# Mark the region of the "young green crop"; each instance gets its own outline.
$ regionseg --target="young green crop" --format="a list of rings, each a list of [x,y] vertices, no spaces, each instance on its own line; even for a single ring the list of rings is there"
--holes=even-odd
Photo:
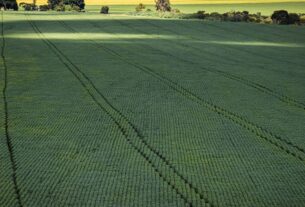
[[[304,26],[287,26],[190,20],[162,19],[121,15],[80,14],[76,13],[61,14],[52,12],[40,13],[5,13],[4,20],[5,57],[7,66],[7,98],[8,124],[16,166],[16,177],[22,206],[281,206],[301,206],[305,201],[304,195],[305,151],[304,133],[305,113],[304,78],[305,30]],[[4,136],[5,130],[0,128],[0,160],[3,164],[0,173],[0,199],[0,206],[18,206],[15,189],[11,180],[12,171]],[[4,122],[3,106],[0,111],[2,126]],[[0,86],[4,88],[4,80],[1,76]],[[5,71],[2,64],[1,74]]]

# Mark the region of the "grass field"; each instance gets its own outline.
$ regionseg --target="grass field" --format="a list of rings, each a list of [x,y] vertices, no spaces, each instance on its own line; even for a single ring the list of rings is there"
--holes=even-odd
[[[92,13],[77,14],[4,12],[2,16],[1,67],[0,86],[2,90],[0,153],[0,207],[79,206],[279,206],[304,206],[305,202],[305,92],[305,27],[187,20],[163,19],[115,15],[104,16]]]
[[[172,8],[178,9],[184,13],[194,13],[201,10],[208,12],[215,12],[224,13],[232,10],[237,11],[243,11],[245,10],[251,13],[255,13],[260,12],[264,15],[271,15],[275,10],[279,10],[284,9],[290,12],[301,13],[305,13],[305,2],[282,2],[278,3],[245,3],[239,4],[235,3],[227,4],[173,4]],[[116,14],[122,13],[126,13],[131,11],[135,11],[135,5],[110,5],[110,12]],[[89,12],[100,12],[101,6],[99,5],[87,5],[85,9]],[[150,9],[154,10],[154,5],[149,5],[149,4],[145,6]]]

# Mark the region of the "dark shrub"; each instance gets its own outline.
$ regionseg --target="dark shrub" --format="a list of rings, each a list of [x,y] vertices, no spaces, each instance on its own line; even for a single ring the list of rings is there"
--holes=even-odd
[[[80,12],[81,10],[81,8],[80,7],[76,5],[72,5],[72,11],[76,11]]]
[[[243,14],[240,12],[234,12],[233,15],[233,21],[235,22],[239,22],[243,21]]]
[[[223,19],[223,15],[220,14],[216,12],[213,12],[208,15],[205,16],[207,17],[211,20],[218,20],[219,21]]]
[[[137,11],[135,12],[140,12],[144,10],[146,8],[144,4],[140,3],[140,4],[136,6],[135,10]]]
[[[24,4],[21,4],[25,11],[37,11],[38,9],[38,7],[34,4],[22,3]]]
[[[60,12],[61,11],[65,11],[65,4],[64,6],[63,2],[61,2],[55,6],[54,10]]]
[[[196,13],[196,17],[199,19],[205,19],[206,15],[205,16],[205,11],[199,11]]]
[[[40,5],[39,8],[40,11],[48,11],[49,10],[49,6],[47,5]]]
[[[248,21],[251,22],[259,23],[263,21],[263,19],[260,13],[256,13],[258,14],[249,14],[248,17]]]
[[[235,12],[233,11],[229,12],[227,12],[222,15],[223,16],[223,20],[226,21],[235,21]]]
[[[100,13],[104,14],[108,14],[109,12],[109,6],[102,6]]]
[[[59,5],[61,1],[62,3],[62,0],[61,0],[48,0],[48,4],[50,9],[53,10],[55,10],[55,7]]]
[[[79,8],[78,10],[80,11],[84,9],[85,7],[85,5],[84,0],[48,0],[48,4],[50,9],[60,11],[64,11],[65,9],[65,5],[70,5],[72,9],[73,8]],[[75,9],[74,9],[72,10],[77,10]]]
[[[80,11],[84,9],[85,7],[85,5],[84,0],[62,0],[64,5],[69,5],[71,6],[71,10],[78,11]]]
[[[159,11],[163,11],[163,12],[167,11],[171,11],[171,9],[170,0],[155,0],[156,6],[156,10]]]
[[[23,7],[25,11],[32,11],[32,6],[29,4],[25,4]]]
[[[81,11],[80,7],[79,7],[76,5],[64,5],[64,11],[75,11],[80,12]]]
[[[300,20],[300,16],[298,14],[294,13],[290,13],[289,16],[289,24],[300,24],[301,23]]]
[[[228,21],[236,22],[240,22],[255,21],[253,20],[254,19],[250,20],[249,13],[248,11],[238,12],[233,11],[225,13],[223,15],[223,20]]]
[[[243,11],[242,14],[242,21],[248,22],[249,20],[249,12],[247,11]]]
[[[287,11],[285,10],[277,10],[279,11],[274,11],[274,12],[271,17],[271,18],[273,22],[273,23],[278,24],[284,25],[285,24],[289,24],[289,15]]]

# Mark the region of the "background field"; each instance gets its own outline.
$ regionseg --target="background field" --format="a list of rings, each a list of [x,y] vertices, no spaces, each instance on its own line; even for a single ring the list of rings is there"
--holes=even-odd
[[[260,12],[264,15],[270,15],[276,10],[284,9],[290,12],[301,13],[305,13],[305,2],[286,2],[282,3],[257,3],[255,4],[251,3],[235,4],[237,3],[231,4],[177,4],[173,4],[173,8],[177,8],[184,13],[194,13],[201,10],[208,12],[215,12],[224,13],[232,10],[237,11],[243,11],[245,10],[251,13],[255,13]],[[135,5],[110,5],[110,13],[126,13],[131,11],[135,11]],[[86,11],[91,12],[100,12],[101,6],[99,5],[86,5]],[[155,10],[154,5],[148,4],[146,7]]]
[[[3,90],[2,97],[0,139],[0,206],[156,206],[305,206],[305,130],[305,69],[305,26],[262,25],[258,24],[148,18],[123,15],[103,15],[92,13],[42,13],[4,12],[3,17],[0,85]]]

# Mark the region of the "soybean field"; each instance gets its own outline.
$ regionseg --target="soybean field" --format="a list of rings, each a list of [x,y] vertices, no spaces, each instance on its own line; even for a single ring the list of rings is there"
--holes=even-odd
[[[16,12],[2,12],[0,82],[1,91],[0,166],[0,207],[86,206],[164,206],[168,207],[191,206],[227,207],[232,206],[305,206],[305,27],[191,20],[165,19],[129,16],[124,14],[101,15],[96,13]]]

